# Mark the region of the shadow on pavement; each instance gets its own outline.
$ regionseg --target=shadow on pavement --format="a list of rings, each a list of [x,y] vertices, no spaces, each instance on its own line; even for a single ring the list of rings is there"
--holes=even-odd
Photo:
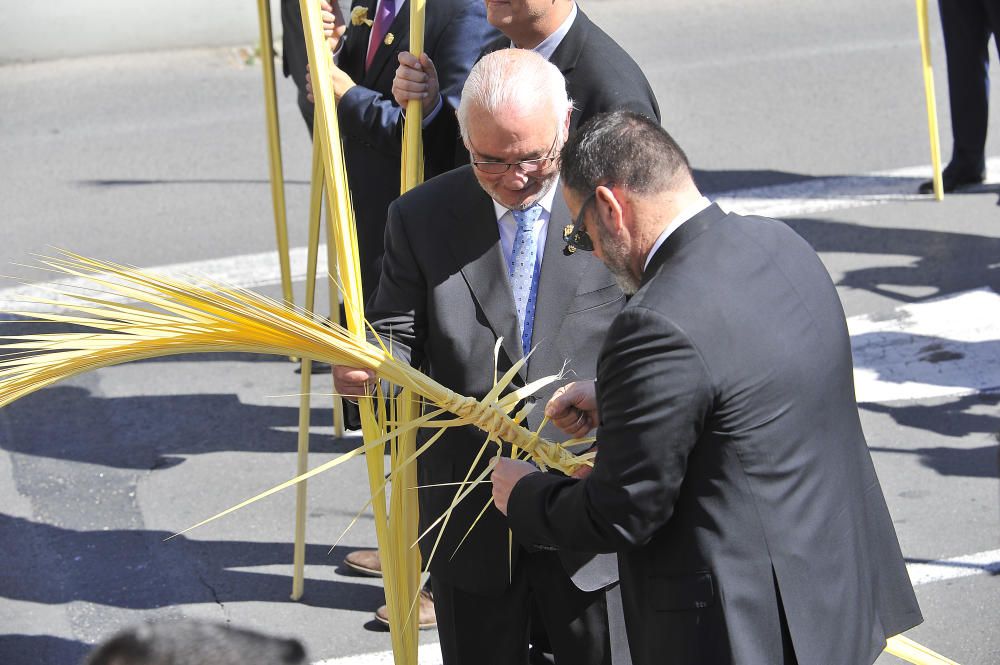
[[[1000,415],[996,415],[996,408],[1000,401],[1000,393],[985,393],[962,397],[944,404],[934,405],[911,404],[900,406],[872,403],[858,405],[865,410],[889,415],[898,425],[930,431],[945,436],[959,438],[979,434],[1000,442]],[[941,475],[986,478],[1000,478],[1000,445],[984,445],[975,447],[929,447],[908,449],[877,447],[869,448],[874,452],[908,455],[917,455],[920,463]],[[976,407],[993,413],[969,413]]]
[[[830,252],[889,255],[916,257],[912,265],[864,268],[847,272],[837,285],[865,290],[905,302],[917,302],[950,294],[985,287],[1000,291],[1000,239],[991,237],[945,231],[882,228],[825,219],[793,218],[783,220],[819,253]],[[884,287],[888,285],[907,287],[930,287],[937,291],[926,296],[914,297]]]
[[[817,179],[815,176],[772,170],[720,170],[714,171],[694,168],[693,173],[695,181],[700,190],[707,195],[743,189],[784,185]]]
[[[996,409],[1000,404],[1000,392],[986,392],[957,398],[946,403],[933,405],[916,404],[894,405],[875,403],[860,404],[859,408],[876,413],[888,414],[899,425],[928,431],[947,436],[960,438],[973,434],[984,434],[996,437],[1000,430],[1000,414]],[[968,412],[977,407],[991,414]]]
[[[32,635],[8,634],[0,636],[0,663],[7,665],[33,665],[39,663],[60,663],[66,665],[77,665],[90,651],[92,646],[80,642],[46,635]]]
[[[87,389],[71,386],[55,386],[27,396],[4,408],[0,416],[0,447],[10,452],[129,469],[158,469],[182,464],[182,456],[225,451],[292,452],[297,446],[298,399],[287,399],[288,406],[263,406],[242,403],[236,394],[205,394],[95,398]],[[361,443],[358,438],[336,438],[314,434],[310,437],[310,451],[320,453],[343,453],[354,449]],[[313,427],[332,426],[332,408],[314,408],[312,418]]]
[[[141,530],[76,531],[0,514],[0,541],[5,544],[0,556],[3,573],[0,596],[11,599],[52,605],[82,601],[101,605],[138,610],[199,603],[267,602],[290,603],[292,543],[193,540],[180,536],[164,543],[170,532]],[[315,607],[369,612],[385,602],[381,587],[368,583],[309,578],[311,566],[337,566],[352,547],[338,546],[331,555],[326,545],[308,545],[306,553],[306,594],[300,602]],[[288,574],[238,570],[263,566],[281,566]]]

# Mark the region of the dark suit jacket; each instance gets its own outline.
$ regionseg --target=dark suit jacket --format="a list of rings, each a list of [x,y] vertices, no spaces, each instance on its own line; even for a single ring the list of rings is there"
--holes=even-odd
[[[482,399],[494,386],[493,354],[497,338],[504,338],[497,369],[501,375],[522,357],[516,315],[492,201],[479,186],[469,165],[439,176],[404,195],[390,206],[384,267],[380,285],[366,313],[381,336],[391,338],[393,353],[421,368],[435,380],[462,394]],[[604,266],[587,253],[563,254],[562,231],[570,216],[558,192],[549,225],[540,275],[532,342],[537,348],[517,384],[560,373],[567,359],[571,371],[582,378],[595,376],[597,351],[609,324],[625,300]],[[493,508],[487,510],[459,549],[459,544],[492,495],[488,483],[477,488],[452,515],[431,565],[431,573],[466,591],[487,594],[501,593],[509,584],[508,531],[505,517]],[[421,486],[462,481],[471,467],[481,471],[496,447],[476,461],[486,437],[478,430],[470,427],[450,430],[417,461]],[[618,579],[613,558],[563,553],[563,563],[579,588],[590,591],[604,587]],[[421,523],[427,526],[450,505],[456,487],[420,489]],[[539,394],[540,406],[528,417],[528,427],[537,429],[553,386]],[[431,534],[422,542],[426,562],[435,536]],[[559,436],[553,428],[547,428],[546,435]]]
[[[828,274],[810,247],[779,221],[724,213],[714,205],[682,225],[655,254],[637,293],[614,322],[600,354],[598,371],[599,451],[593,474],[582,482],[532,473],[514,487],[508,507],[513,532],[526,541],[592,551],[618,551],[629,639],[634,663],[747,664],[857,665],[874,661],[888,637],[920,623],[921,617],[860,424],[854,394],[851,352],[843,310]]]
[[[356,219],[363,287],[366,298],[377,284],[383,249],[383,239],[388,205],[399,195],[403,113],[393,98],[391,88],[400,52],[409,49],[409,4],[405,1],[388,31],[395,37],[390,44],[381,43],[369,69],[364,71],[371,27],[349,23],[337,64],[358,84],[346,93],[338,104],[338,116],[348,178]],[[439,77],[444,105],[439,115],[453,117],[468,73],[482,49],[497,33],[486,21],[483,0],[434,0],[426,4],[424,50],[435,63]],[[445,147],[432,144],[425,145],[425,177],[429,178],[468,161],[467,155],[458,163],[452,142]],[[377,0],[355,0],[353,6],[366,6],[370,20],[375,18]],[[286,38],[286,49],[299,47],[295,39]],[[297,0],[287,13],[298,15]],[[296,61],[286,59],[286,69],[293,68]],[[285,21],[294,25],[294,17]]]
[[[629,109],[660,121],[660,112],[654,93],[640,68],[621,46],[589,19],[579,6],[577,17],[562,41],[549,59],[566,78],[568,94],[574,103],[570,132],[596,114],[621,109]],[[468,154],[459,137],[458,124],[453,114],[435,117],[425,130],[426,144],[441,145],[454,144],[456,148],[455,163],[468,162]],[[500,36],[483,49],[483,55],[510,47],[511,41],[507,36]]]
[[[637,64],[625,50],[599,27],[578,7],[577,17],[562,41],[551,56],[550,62],[559,68],[567,82],[567,92],[575,104],[571,120],[571,131],[590,118],[600,113],[622,109],[632,110],[660,121],[660,111],[654,94],[645,76]],[[486,47],[484,54],[510,47],[511,41],[506,37],[499,37]]]

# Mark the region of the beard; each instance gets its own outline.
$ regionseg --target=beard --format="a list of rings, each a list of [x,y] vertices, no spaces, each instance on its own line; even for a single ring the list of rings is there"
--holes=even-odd
[[[601,247],[602,261],[614,278],[616,283],[625,295],[631,296],[637,292],[641,283],[641,276],[634,275],[629,267],[630,259],[628,248],[621,238],[614,238],[604,229],[603,224],[597,223],[597,229]]]

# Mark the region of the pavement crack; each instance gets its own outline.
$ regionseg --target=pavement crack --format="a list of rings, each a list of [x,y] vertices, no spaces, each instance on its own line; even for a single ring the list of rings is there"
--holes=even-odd
[[[207,581],[203,576],[199,575],[198,579],[210,592],[214,601],[219,607],[227,624],[230,622],[228,612],[225,605],[221,600],[217,591],[214,586]]]

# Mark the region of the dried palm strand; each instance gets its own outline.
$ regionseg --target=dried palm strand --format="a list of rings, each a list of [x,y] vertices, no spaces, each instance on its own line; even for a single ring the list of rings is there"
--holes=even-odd
[[[286,302],[293,303],[292,283],[290,273],[289,246],[287,227],[284,184],[275,77],[273,39],[270,10],[270,4],[265,0],[258,0],[258,19],[260,34],[260,50],[263,78],[268,147],[269,179],[270,183],[283,297]]]
[[[525,414],[507,415],[519,401],[555,376],[501,396],[525,360],[514,365],[481,402],[455,393],[392,356],[387,348],[373,345],[336,324],[328,323],[306,310],[283,304],[256,293],[192,276],[189,281],[152,274],[133,268],[64,252],[64,258],[48,258],[41,262],[51,269],[93,284],[93,290],[73,286],[55,293],[64,300],[35,300],[31,302],[62,307],[67,313],[12,313],[42,321],[86,328],[90,330],[6,336],[0,368],[0,406],[76,374],[111,365],[167,355],[206,352],[245,352],[299,357],[305,360],[369,368],[388,383],[404,387],[400,400],[366,400],[362,413],[365,445],[306,473],[300,463],[299,476],[202,522],[197,527],[289,486],[295,485],[369,450],[377,454],[365,455],[390,615],[395,663],[417,663],[416,604],[420,586],[420,562],[417,542],[415,459],[437,440],[436,435],[418,449],[414,435],[420,427],[443,428],[473,424],[485,430],[487,442],[511,441],[543,467],[556,468],[568,473],[591,462],[518,426],[517,422]],[[389,441],[392,491],[388,492],[382,450]],[[486,471],[458,489],[452,507],[468,494],[468,487],[482,481]],[[417,397],[428,403],[423,416]],[[448,410],[458,417],[441,418]]]
[[[958,663],[927,648],[902,635],[897,635],[887,639],[886,652],[915,665],[958,665]]]
[[[390,461],[392,487],[389,499],[389,529],[391,541],[386,549],[390,550],[393,569],[388,577],[383,576],[390,625],[398,637],[393,646],[397,662],[417,664],[419,617],[417,610],[421,583],[421,550],[415,546],[418,529],[418,502],[416,492],[416,465],[411,460],[415,458],[417,429],[412,428],[404,431],[398,429],[391,446]],[[401,156],[400,193],[405,193],[423,181],[422,106],[420,100],[410,100],[406,109]],[[425,0],[409,0],[409,26],[410,52],[417,57],[423,52]],[[399,423],[409,423],[421,414],[420,398],[410,390],[404,390],[393,402]]]
[[[495,389],[482,402],[456,394],[388,352],[319,317],[254,292],[191,275],[185,281],[110,262],[97,260],[66,252],[63,258],[45,258],[41,264],[94,285],[94,291],[56,291],[62,298],[78,300],[77,305],[63,300],[31,299],[33,303],[60,307],[69,313],[9,312],[25,318],[87,328],[95,332],[67,332],[4,336],[2,349],[7,353],[0,362],[0,407],[65,378],[102,367],[173,354],[243,352],[284,356],[295,355],[315,361],[369,368],[388,382],[411,390],[436,408],[456,414],[458,419],[436,422],[435,428],[473,424],[486,432],[492,442],[508,441],[529,452],[535,462],[569,473],[591,462],[519,426],[506,412],[526,394],[525,388],[500,398]],[[116,295],[136,304],[117,302]],[[517,364],[505,376],[516,374]]]
[[[338,251],[338,273],[341,279],[347,326],[354,338],[360,342],[366,338],[363,309],[363,295],[354,215],[351,204],[331,75],[333,66],[332,55],[323,35],[318,4],[310,0],[299,0],[314,94],[317,123],[314,141],[318,141],[326,187],[328,209],[331,213],[333,234],[329,244],[335,244]],[[385,498],[378,490],[385,477],[384,456],[372,454],[365,457],[369,484],[373,499],[372,509],[391,623],[395,625],[391,637],[396,663],[417,663],[417,628],[414,620],[411,626],[404,626],[402,615],[403,600],[400,591],[409,579],[405,573],[411,566],[403,559],[414,556],[409,549],[402,549],[395,544],[400,539],[404,526],[401,521],[406,512],[393,516],[391,524]],[[383,438],[390,429],[385,417],[384,402],[361,399],[359,405],[363,436],[366,443]]]
[[[314,312],[319,240],[323,191],[322,162],[319,143],[314,143],[313,148],[308,241],[307,248],[306,290],[304,307],[307,312]],[[297,475],[301,475],[308,470],[308,461],[311,407],[312,360],[300,359],[300,397],[297,442]],[[305,561],[305,537],[307,502],[307,484],[303,482],[296,486],[296,499],[293,556],[293,579],[291,600],[299,600],[304,593]],[[336,435],[341,435],[340,425],[342,410],[339,398],[334,397],[334,418]],[[334,245],[332,241],[328,243],[328,255]]]
[[[925,101],[928,123],[928,130],[932,167],[932,179],[934,196],[936,200],[943,200],[943,185],[940,152],[940,141],[938,127],[934,80],[931,59],[931,44],[929,35],[928,6],[928,0],[916,0],[916,7],[918,27],[918,35],[921,46],[921,54],[922,68],[925,92]]]

